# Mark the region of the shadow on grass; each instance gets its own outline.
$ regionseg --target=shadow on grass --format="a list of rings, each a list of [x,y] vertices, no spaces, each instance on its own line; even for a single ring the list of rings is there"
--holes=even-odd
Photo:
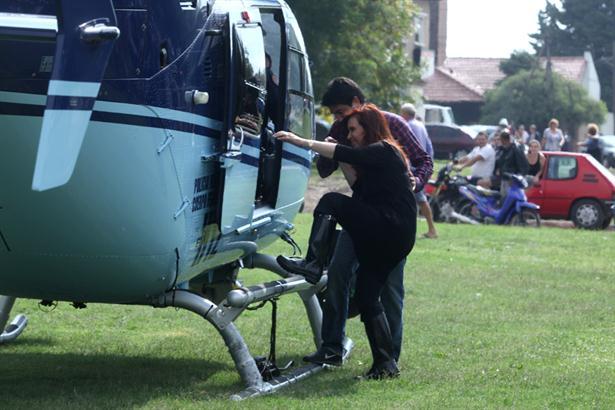
[[[213,362],[195,359],[180,359],[97,354],[93,355],[81,355],[74,353],[55,354],[51,353],[8,353],[4,352],[1,357],[0,386],[0,400],[5,408],[21,407],[28,403],[44,408],[55,407],[60,399],[77,406],[87,403],[88,407],[97,406],[111,407],[139,406],[157,398],[175,396],[190,400],[198,400],[227,397],[244,388],[231,363]],[[209,382],[217,372],[230,372],[219,380]]]
[[[20,337],[15,340],[4,346],[30,347],[43,346],[53,346],[55,341],[51,338],[33,337]],[[0,352],[2,352],[2,345],[0,345]]]
[[[109,354],[82,355],[75,353],[9,353],[0,349],[1,357],[0,386],[0,400],[5,408],[55,408],[59,405],[70,408],[110,408],[143,406],[153,401],[174,398],[181,401],[198,402],[213,400],[224,400],[245,388],[231,361],[222,360],[214,362],[196,359],[186,359],[160,358],[144,356],[133,357]],[[274,395],[304,399],[355,395],[361,382],[354,379],[353,375],[342,369],[324,371],[306,380],[283,389]],[[21,345],[48,344],[46,339],[24,340]],[[292,358],[283,356],[277,360],[280,365],[287,363]],[[302,364],[296,361],[295,366]]]

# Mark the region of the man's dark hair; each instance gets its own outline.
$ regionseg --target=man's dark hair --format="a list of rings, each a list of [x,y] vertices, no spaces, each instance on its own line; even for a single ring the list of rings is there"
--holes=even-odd
[[[503,129],[500,134],[500,139],[510,140],[511,138],[510,130],[507,128]]]
[[[327,86],[327,89],[322,99],[321,105],[328,107],[336,105],[346,105],[351,106],[354,97],[358,98],[361,104],[365,103],[365,98],[363,93],[359,86],[351,79],[344,77],[337,77],[330,81]]]

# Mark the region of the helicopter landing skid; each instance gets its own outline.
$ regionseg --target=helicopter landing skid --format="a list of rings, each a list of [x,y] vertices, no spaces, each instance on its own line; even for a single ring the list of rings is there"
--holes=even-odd
[[[228,293],[227,298],[218,305],[194,293],[179,289],[167,292],[152,303],[156,307],[174,307],[186,309],[199,315],[212,324],[219,332],[228,348],[237,370],[246,386],[245,390],[231,396],[230,399],[236,401],[272,393],[282,388],[300,381],[322,370],[323,366],[310,364],[265,381],[241,334],[233,322],[250,304],[267,300],[289,293],[298,293],[304,303],[317,349],[321,342],[321,332],[322,314],[316,293],[326,285],[326,274],[317,285],[311,285],[301,277],[290,275],[280,267],[271,255],[253,254],[243,260],[244,268],[259,268],[271,271],[283,277],[283,279],[258,285],[236,289]],[[354,344],[351,339],[346,338],[344,342],[345,353],[344,360],[348,357]]]
[[[16,298],[11,296],[0,296],[0,329],[3,333],[0,333],[0,344],[11,342],[21,335],[27,324],[28,321],[25,315],[17,315],[13,321],[7,326],[6,325],[9,319],[9,316],[14,304]]]

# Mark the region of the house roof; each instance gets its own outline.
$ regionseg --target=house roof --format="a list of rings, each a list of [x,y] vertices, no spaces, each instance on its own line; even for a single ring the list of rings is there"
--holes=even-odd
[[[551,57],[552,63],[553,71],[558,73],[565,78],[578,82],[582,82],[587,66],[587,61],[582,57]],[[540,61],[542,67],[546,67],[546,58],[541,58]]]
[[[425,100],[429,102],[451,103],[458,102],[483,102],[485,92],[494,88],[497,82],[505,77],[504,73],[500,71],[499,66],[504,59],[498,58],[447,58],[442,65],[436,68],[433,75],[425,79],[423,90]],[[587,64],[583,56],[577,57],[551,57],[553,70],[571,81],[582,82]],[[542,67],[546,67],[546,59],[541,57],[540,62]]]
[[[423,89],[424,96],[427,101],[436,102],[482,102],[484,94],[463,82],[454,75],[450,73],[445,69],[439,67],[435,70],[433,75],[426,79]]]

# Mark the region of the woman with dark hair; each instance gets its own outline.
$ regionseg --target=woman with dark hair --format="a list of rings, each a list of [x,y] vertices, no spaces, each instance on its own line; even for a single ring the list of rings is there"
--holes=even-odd
[[[279,140],[312,150],[327,158],[331,158],[345,164],[344,173],[353,190],[353,198],[337,193],[329,193],[323,196],[314,210],[314,217],[306,259],[298,261],[280,256],[277,261],[289,272],[302,275],[311,283],[317,283],[329,256],[330,240],[337,221],[350,235],[359,263],[355,296],[370,345],[374,363],[365,376],[369,379],[378,379],[397,376],[399,371],[393,355],[391,335],[386,317],[379,299],[381,291],[389,273],[413,248],[416,231],[416,203],[412,191],[408,168],[408,162],[403,151],[391,135],[385,118],[376,106],[368,104],[354,110],[345,119],[350,147],[330,142],[320,142],[301,138],[289,132],[280,132],[275,135]]]

